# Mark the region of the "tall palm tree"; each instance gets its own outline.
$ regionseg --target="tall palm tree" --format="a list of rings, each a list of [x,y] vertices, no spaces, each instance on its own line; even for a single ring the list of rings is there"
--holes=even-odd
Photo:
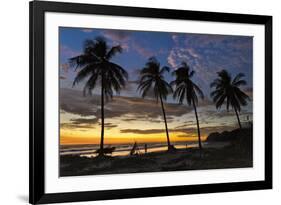
[[[197,95],[199,95],[199,97],[203,99],[204,95],[202,91],[191,79],[195,73],[194,69],[191,72],[190,68],[186,62],[182,62],[181,66],[171,74],[177,78],[173,81],[171,83],[172,86],[176,86],[173,96],[176,99],[182,104],[185,99],[186,101],[189,106],[192,105],[194,110],[197,124],[197,127],[198,141],[200,151],[202,149],[202,145],[200,131],[199,121],[197,111],[198,98]]]
[[[166,66],[160,67],[160,63],[159,62],[155,57],[150,57],[147,62],[140,72],[140,80],[138,88],[139,92],[140,91],[143,98],[146,97],[149,91],[152,90],[158,104],[158,99],[160,99],[163,114],[166,132],[168,151],[171,151],[175,148],[171,145],[169,135],[165,111],[163,100],[166,100],[168,94],[172,92],[172,89],[170,85],[165,81],[164,76],[165,72],[169,72],[170,68]]]
[[[74,86],[82,80],[86,80],[83,91],[84,95],[91,94],[92,90],[94,90],[97,86],[101,86],[101,136],[99,153],[100,157],[104,155],[103,149],[104,143],[104,100],[107,100],[113,97],[113,92],[119,93],[121,89],[125,86],[126,81],[128,78],[128,74],[121,66],[114,63],[110,61],[116,54],[122,52],[122,48],[120,45],[111,47],[109,47],[103,37],[98,37],[93,40],[85,40],[83,48],[83,53],[70,59],[70,64],[80,69],[76,76],[74,80],[73,85]]]
[[[234,109],[238,122],[240,129],[242,128],[238,112],[240,112],[241,108],[241,106],[243,106],[247,105],[247,100],[250,100],[249,96],[242,91],[239,87],[239,86],[244,85],[246,85],[246,81],[242,79],[245,75],[242,73],[237,74],[233,80],[231,76],[226,70],[223,70],[217,73],[219,78],[215,79],[211,84],[211,88],[215,87],[215,90],[211,92],[211,96],[216,104],[216,108],[219,109],[223,104],[226,100],[226,107],[227,111],[229,110],[229,106],[230,106]]]

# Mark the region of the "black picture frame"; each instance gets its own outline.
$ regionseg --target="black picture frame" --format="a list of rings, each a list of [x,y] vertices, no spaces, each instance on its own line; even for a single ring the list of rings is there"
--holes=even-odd
[[[128,7],[70,3],[32,1],[29,8],[30,14],[30,79],[30,139],[29,150],[30,154],[29,177],[29,202],[32,204],[38,204],[64,202],[86,201],[146,197],[176,195],[206,193],[268,189],[272,188],[272,16],[238,14],[207,12],[144,8]],[[172,19],[193,20],[215,22],[222,22],[265,25],[265,120],[265,180],[261,181],[255,181],[228,183],[192,185],[129,189],[98,191],[94,191],[63,193],[45,193],[45,189],[44,138],[45,97],[44,64],[44,16],[45,12],[52,12],[92,14],[96,14],[116,16],[142,17]]]

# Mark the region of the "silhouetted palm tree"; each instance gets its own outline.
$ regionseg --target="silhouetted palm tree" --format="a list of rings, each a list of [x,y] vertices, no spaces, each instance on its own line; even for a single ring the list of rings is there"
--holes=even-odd
[[[186,62],[182,62],[181,66],[171,74],[177,78],[175,80],[171,82],[172,87],[173,86],[175,85],[176,87],[174,92],[173,97],[178,99],[179,103],[183,103],[185,99],[188,105],[192,105],[194,110],[197,124],[198,142],[200,150],[202,149],[201,137],[200,132],[199,119],[198,121],[197,109],[196,107],[198,103],[198,99],[197,95],[199,95],[199,97],[203,99],[204,95],[202,91],[191,79],[195,73],[194,69],[191,71],[189,66],[188,66]]]
[[[243,106],[247,105],[247,100],[251,99],[244,92],[240,90],[239,86],[244,85],[246,85],[246,81],[242,79],[245,75],[242,73],[238,73],[232,81],[231,75],[225,70],[223,70],[217,73],[219,77],[212,82],[210,86],[215,88],[215,90],[211,92],[211,96],[216,104],[216,108],[219,109],[223,104],[226,100],[226,108],[228,112],[230,104],[233,109],[234,109],[238,122],[240,128],[242,128],[238,113],[241,109],[241,105]]]
[[[156,58],[154,57],[150,57],[145,65],[145,66],[140,72],[140,80],[138,88],[140,91],[143,98],[147,95],[150,90],[152,90],[155,97],[158,103],[158,99],[160,99],[163,114],[166,132],[168,148],[169,151],[174,150],[174,148],[171,144],[170,141],[169,134],[166,117],[163,101],[164,100],[166,100],[168,94],[172,92],[172,89],[170,85],[165,81],[164,77],[164,73],[170,71],[169,67],[165,66],[161,68],[160,64]]]
[[[70,65],[76,66],[80,69],[75,78],[73,84],[73,86],[83,80],[86,80],[84,87],[83,93],[84,95],[91,94],[92,90],[99,86],[101,87],[101,135],[99,155],[102,156],[104,155],[103,151],[104,139],[104,98],[108,99],[113,97],[113,92],[119,93],[121,89],[125,86],[126,81],[128,78],[128,73],[120,66],[110,61],[112,57],[118,53],[122,53],[122,48],[120,45],[116,46],[110,48],[103,37],[98,37],[93,40],[87,40],[84,42],[83,53],[77,56],[70,59]]]

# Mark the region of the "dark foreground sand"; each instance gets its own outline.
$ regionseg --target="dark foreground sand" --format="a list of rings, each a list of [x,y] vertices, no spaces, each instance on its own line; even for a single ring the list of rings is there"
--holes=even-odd
[[[252,153],[240,152],[232,146],[216,149],[212,148],[203,149],[201,157],[198,149],[194,148],[186,150],[178,150],[172,153],[164,152],[144,154],[144,155],[120,157],[90,158],[75,156],[61,156],[61,162],[60,176],[70,176],[87,175],[108,174],[127,173],[146,172],[169,171],[190,170],[216,169],[229,168],[236,168],[253,167]]]
[[[213,141],[219,140],[223,134],[229,141],[229,146],[214,148],[203,148],[200,157],[200,150],[197,148],[193,148],[177,150],[173,152],[162,152],[143,154],[142,155],[115,157],[98,157],[90,158],[75,156],[60,156],[60,176],[72,176],[89,175],[112,174],[125,173],[148,172],[170,171],[191,170],[217,169],[230,168],[244,168],[253,166],[253,159],[252,152],[253,154],[252,144],[253,140],[251,127],[246,129],[237,129],[230,132],[214,133],[213,136],[208,143],[216,143]]]

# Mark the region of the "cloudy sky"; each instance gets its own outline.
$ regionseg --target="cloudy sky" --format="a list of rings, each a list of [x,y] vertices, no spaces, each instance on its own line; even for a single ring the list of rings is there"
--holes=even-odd
[[[138,73],[149,57],[155,56],[163,66],[169,66],[173,72],[183,60],[196,72],[192,80],[204,91],[205,98],[199,102],[198,112],[203,141],[209,133],[218,131],[231,130],[237,127],[237,120],[232,110],[227,112],[223,106],[220,110],[216,109],[210,98],[210,84],[217,76],[217,72],[223,69],[227,70],[234,76],[241,72],[245,74],[245,79],[248,84],[241,89],[252,98],[252,80],[253,52],[252,47],[253,39],[249,36],[234,36],[199,34],[115,30],[89,28],[59,28],[60,43],[59,47],[60,51],[60,128],[61,144],[98,144],[100,139],[100,88],[95,89],[92,96],[84,97],[82,92],[83,82],[74,87],[71,86],[77,72],[68,65],[68,59],[81,54],[84,40],[93,39],[98,36],[103,36],[110,46],[121,45],[123,49],[122,53],[115,56],[112,61],[123,67],[129,74],[129,79],[126,86],[119,95],[115,95],[112,101],[107,102],[105,106],[105,144],[116,143],[149,142],[158,142],[166,140],[162,113],[160,105],[152,98],[142,99],[137,91]],[[195,115],[192,107],[185,105],[180,105],[169,95],[165,107],[171,141],[184,141],[197,140]],[[242,122],[252,118],[252,102],[242,109],[240,114]],[[170,74],[166,74],[165,78],[169,82],[174,79]]]

